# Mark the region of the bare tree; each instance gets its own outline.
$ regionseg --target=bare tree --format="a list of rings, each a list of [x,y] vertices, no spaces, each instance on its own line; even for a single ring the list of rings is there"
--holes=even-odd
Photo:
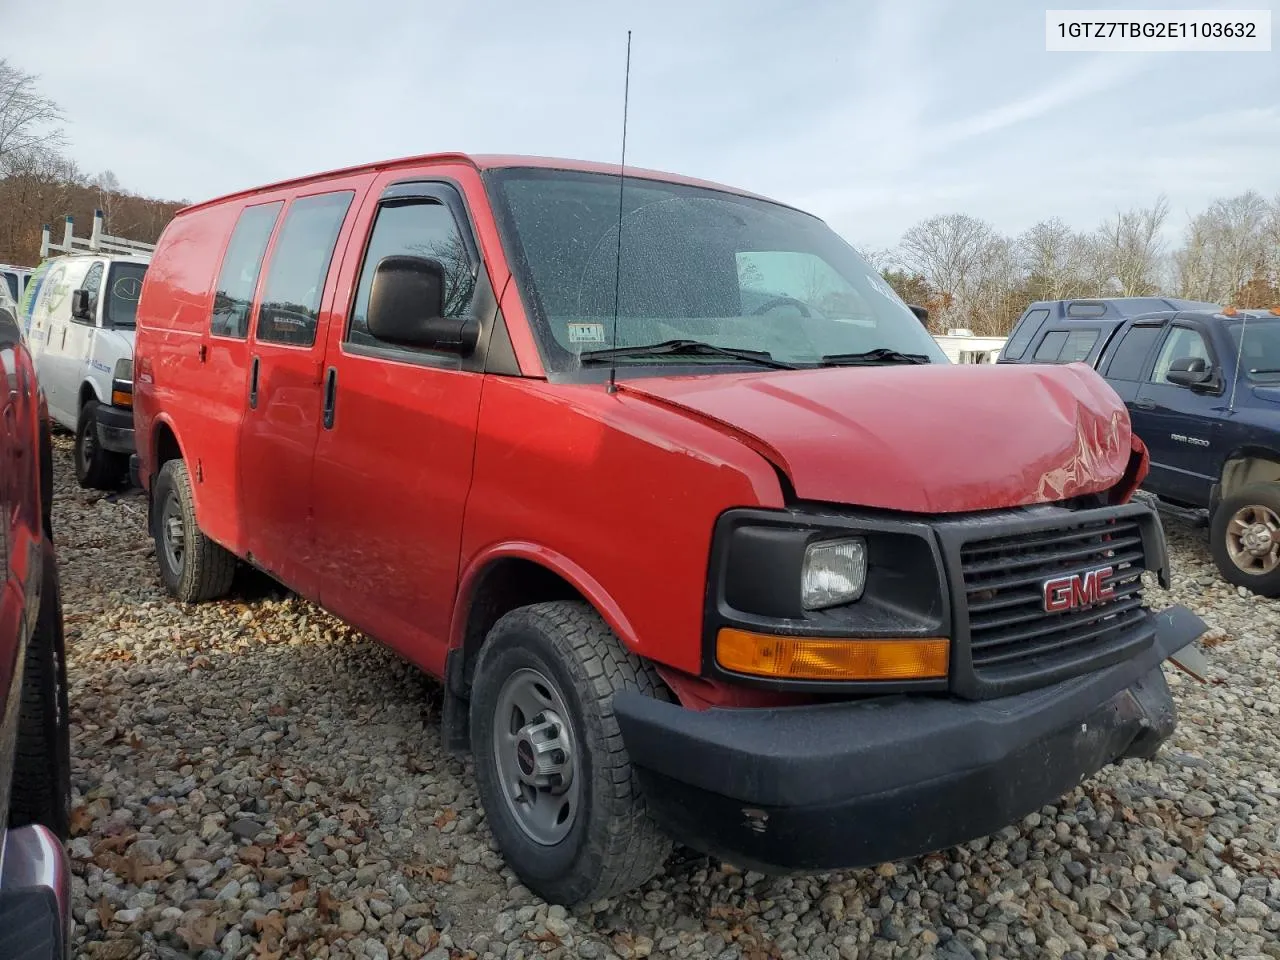
[[[1090,245],[1087,239],[1075,233],[1058,217],[1035,224],[1018,238],[1017,247],[1021,265],[1026,274],[1027,296],[1034,300],[1047,300],[1096,295],[1096,291],[1092,290],[1087,276]]]
[[[104,219],[103,230],[109,234],[113,232],[113,215],[116,205],[115,200],[122,192],[118,178],[112,171],[106,170],[94,177],[92,184],[98,194],[98,208],[103,211]]]
[[[58,147],[64,138],[58,123],[63,118],[56,103],[38,92],[35,76],[27,73],[10,64],[7,59],[0,59],[0,172],[5,169],[10,158],[40,148]]]
[[[944,309],[944,314],[966,310],[969,295],[977,281],[979,271],[996,231],[985,221],[963,214],[951,214],[928,218],[906,231],[901,242],[899,255],[907,269],[923,277],[932,288],[952,303]]]
[[[1236,303],[1247,286],[1270,282],[1268,230],[1275,214],[1265,199],[1254,190],[1235,197],[1217,200],[1190,222],[1184,243],[1174,256],[1178,289],[1183,295],[1219,303]]]
[[[1135,208],[1118,213],[1099,228],[1098,236],[1109,270],[1111,284],[1115,294],[1122,296],[1143,296],[1155,294],[1160,288],[1163,248],[1161,233],[1169,211],[1168,199],[1161,195],[1151,207]]]

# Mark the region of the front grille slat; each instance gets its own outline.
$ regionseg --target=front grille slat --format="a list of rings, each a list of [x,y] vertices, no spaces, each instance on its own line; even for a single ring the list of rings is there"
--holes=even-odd
[[[1143,523],[1130,512],[1120,517],[1120,509],[1062,512],[1060,525],[1027,532],[1015,513],[1008,522],[985,525],[980,536],[970,535],[957,547],[966,608],[959,612],[967,626],[972,674],[981,688],[984,683],[1005,690],[1019,687],[1020,677],[1029,684],[1041,677],[1082,672],[1127,654],[1141,638],[1139,629],[1146,618],[1141,576],[1148,563]],[[1093,604],[1082,579],[1077,585],[1085,603],[1062,611],[1045,611],[1045,582],[1062,577],[1079,577],[1109,567],[1113,570],[1101,583],[1112,590],[1112,598]]]
[[[1140,607],[1137,603],[1124,610],[1114,621],[1104,621],[1084,630],[1071,630],[1056,634],[1033,648],[986,655],[983,661],[985,665],[995,665],[1017,660],[1026,659],[1028,655],[1040,655],[1052,652],[1063,648],[1086,644],[1117,628],[1124,629],[1141,622]]]
[[[1029,627],[1002,633],[993,631],[982,639],[970,641],[976,656],[981,650],[984,662],[991,662],[1000,655],[987,655],[986,651],[999,647],[1031,641],[1039,637],[1070,634],[1077,626],[1089,626],[1099,621],[1105,621],[1116,614],[1139,608],[1142,602],[1140,594],[1092,608],[1097,616],[1087,619],[1075,619],[1061,613],[1051,620],[1042,617]]]
[[[981,575],[988,572],[1039,566],[1044,562],[1040,555],[1032,555],[1028,557],[999,559],[965,566],[966,575]],[[1089,544],[1075,549],[1059,551],[1054,554],[1055,558],[1060,560],[1081,559],[1093,556],[1098,552],[1098,544]],[[1141,545],[1141,536],[1134,536],[1121,539],[1111,539],[1105,542],[1108,549],[1118,551]]]
[[[1042,564],[1033,571],[992,580],[979,580],[970,584],[966,570],[966,589],[968,593],[1005,589],[1009,587],[1037,584],[1053,576],[1073,572],[1072,563],[1081,570],[1104,566],[1116,567],[1142,560],[1143,554],[1141,549],[1129,551],[1111,556],[1106,555],[1110,549],[1109,545],[1101,545],[1096,552],[1096,562],[1083,562],[1086,558],[1068,558],[1064,560],[1054,557],[1046,557],[1046,561],[1059,564],[1052,572],[1044,572],[1047,564]]]

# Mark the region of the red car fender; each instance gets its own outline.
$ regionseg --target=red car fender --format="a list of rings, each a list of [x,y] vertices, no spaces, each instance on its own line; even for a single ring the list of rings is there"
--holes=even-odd
[[[597,581],[580,565],[551,549],[532,542],[513,541],[490,546],[474,556],[463,573],[451,617],[449,651],[461,649],[465,640],[468,617],[477,585],[485,571],[496,561],[503,559],[521,559],[530,561],[561,577],[572,586],[598,611],[628,650],[635,650],[638,645],[636,634],[631,624],[619,606]]]

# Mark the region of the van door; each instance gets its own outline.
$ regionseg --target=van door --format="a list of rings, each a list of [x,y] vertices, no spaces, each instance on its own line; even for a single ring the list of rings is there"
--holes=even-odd
[[[90,374],[90,358],[95,340],[102,322],[103,304],[102,288],[106,269],[103,261],[93,261],[72,293],[72,305],[68,306],[68,322],[65,328],[66,334],[61,346],[62,358],[59,365],[63,389],[65,389],[64,406],[73,423],[78,423],[81,406],[81,387]],[[75,289],[84,289],[88,294],[88,318],[77,317],[72,313]]]
[[[33,328],[38,327],[41,335],[31,338],[38,349],[36,356],[37,374],[45,392],[51,416],[67,429],[74,430],[76,426],[78,391],[80,381],[75,363],[68,361],[69,352],[75,349],[84,328],[71,319],[72,292],[81,287],[91,261],[75,259],[55,263],[42,287],[37,319],[33,319]]]
[[[313,507],[321,604],[435,674],[442,675],[457,579],[462,524],[471,475],[483,373],[468,371],[458,356],[393,345],[372,337],[365,322],[374,267],[385,256],[403,254],[439,259],[445,266],[447,313],[466,317],[493,300],[462,198],[453,186],[438,182],[393,183],[402,174],[381,176],[362,212],[338,294],[325,365],[326,411],[315,454]],[[340,311],[350,304],[345,326]],[[477,277],[485,293],[477,296]]]
[[[372,176],[325,184],[325,192],[296,196],[289,203],[267,259],[249,351],[249,377],[239,443],[238,503],[248,559],[306,597],[316,597],[315,573],[311,560],[310,493],[312,460],[321,417],[322,367],[329,313],[322,309],[330,268],[342,229],[359,191]]]

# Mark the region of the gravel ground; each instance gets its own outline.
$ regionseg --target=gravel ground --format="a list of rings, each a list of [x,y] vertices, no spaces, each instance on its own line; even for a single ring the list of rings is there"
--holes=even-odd
[[[81,492],[71,475],[68,439],[59,437],[55,523],[63,569],[74,743],[73,881],[76,953],[94,958],[159,957],[597,957],[836,958],[943,957],[1280,957],[1280,603],[1241,596],[1216,577],[1200,530],[1166,520],[1176,570],[1172,593],[1153,590],[1153,603],[1184,602],[1208,620],[1216,681],[1205,686],[1171,675],[1182,715],[1178,734],[1156,761],[1113,767],[1063,800],[991,838],[916,861],[821,877],[771,879],[702,858],[682,858],[639,893],[570,911],[541,902],[516,882],[495,852],[466,766],[441,752],[437,688],[398,659],[322,612],[250,574],[234,600],[185,610],[169,601],[159,585],[141,498]]]

